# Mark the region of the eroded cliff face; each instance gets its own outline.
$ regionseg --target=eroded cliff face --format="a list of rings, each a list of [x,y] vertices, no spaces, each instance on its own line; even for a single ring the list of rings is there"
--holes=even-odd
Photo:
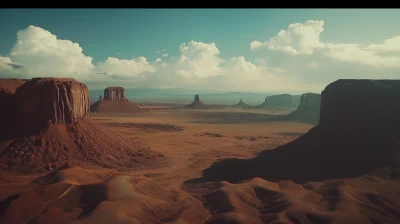
[[[366,174],[370,175],[376,171],[380,177],[386,179],[391,178],[388,171],[385,175],[380,168],[398,172],[400,164],[400,80],[338,80],[328,85],[321,94],[320,123],[298,138],[273,150],[268,149],[259,153],[257,157],[242,160],[238,159],[227,160],[214,163],[211,167],[203,171],[203,181],[216,181],[227,180],[232,182],[257,177],[272,181],[291,180],[297,182],[316,181],[359,177]],[[303,99],[301,108],[318,108],[314,104],[319,96],[309,98],[307,94]]]
[[[307,123],[314,124],[318,124],[320,112],[320,106],[321,94],[311,93],[304,93],[306,94],[302,94],[299,107],[296,110],[289,114],[277,119],[278,120],[295,120]]]
[[[122,87],[109,87],[104,90],[104,100],[117,101],[125,101],[126,99],[126,93],[124,88]]]
[[[66,124],[73,123],[88,116],[90,103],[88,89],[86,85],[78,82],[74,79],[60,78],[34,78],[17,89],[15,94],[16,98],[17,108],[16,115],[19,126],[30,129],[31,128],[42,128],[48,126],[48,124]]]
[[[278,94],[280,95],[276,95],[270,96],[266,98],[266,102],[262,103],[264,104],[266,108],[294,108],[298,106],[298,103],[296,103],[295,97],[289,94]]]
[[[300,106],[299,104],[298,110],[314,111],[318,113],[319,116],[320,110],[320,106],[321,94],[313,93],[304,93],[306,94],[302,94],[300,101]]]
[[[134,103],[126,99],[126,93],[124,88],[122,87],[109,87],[105,89],[104,90],[104,99],[101,95],[99,100],[100,101],[98,101],[90,106],[90,110],[91,112],[110,113],[130,113],[143,112],[144,110],[142,109]]]
[[[369,129],[370,128],[396,128],[400,127],[400,80],[339,80],[328,85],[322,93],[321,100],[320,125],[330,127],[357,127]]]
[[[0,79],[0,101],[1,105],[0,114],[0,131],[5,130],[11,127],[15,124],[16,116],[16,110],[17,106],[15,96],[15,92],[18,87],[25,83],[25,80],[11,79]]]

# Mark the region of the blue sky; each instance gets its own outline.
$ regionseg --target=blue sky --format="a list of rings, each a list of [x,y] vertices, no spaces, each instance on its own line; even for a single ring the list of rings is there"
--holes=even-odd
[[[400,14],[398,9],[387,10],[369,9],[333,9],[329,10],[305,9],[143,9],[0,9],[0,56],[9,57],[13,46],[16,42],[16,33],[32,25],[48,31],[59,39],[71,41],[80,45],[83,50],[83,54],[93,58],[92,64],[104,62],[109,56],[121,59],[132,59],[141,56],[152,62],[161,56],[155,51],[165,49],[169,56],[180,56],[178,49],[181,44],[193,41],[205,43],[215,43],[220,53],[219,57],[225,59],[242,56],[249,62],[256,63],[257,58],[264,57],[271,61],[278,60],[286,60],[283,55],[273,55],[266,51],[252,51],[249,44],[254,41],[266,42],[281,30],[286,30],[290,24],[299,23],[305,23],[309,20],[320,20],[324,22],[324,29],[319,36],[321,42],[340,44],[357,44],[364,45],[380,43],[387,39],[400,35]]]

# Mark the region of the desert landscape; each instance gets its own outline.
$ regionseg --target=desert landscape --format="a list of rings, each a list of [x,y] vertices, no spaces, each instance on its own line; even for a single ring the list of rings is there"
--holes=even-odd
[[[284,9],[168,8],[86,9],[58,8],[44,9],[32,8],[0,8],[0,224],[400,224],[400,56],[399,9]]]
[[[2,118],[8,118],[1,129],[0,160],[1,170],[0,223],[296,223],[397,223],[400,219],[399,156],[399,117],[400,81],[384,80],[339,80],[327,86],[321,95],[304,93],[297,110],[277,110],[215,106],[208,107],[196,93],[193,104],[168,106],[144,105],[140,108],[125,97],[125,90],[121,87],[106,88],[102,97],[90,107],[87,85],[68,78],[36,78],[29,80],[1,79]]]

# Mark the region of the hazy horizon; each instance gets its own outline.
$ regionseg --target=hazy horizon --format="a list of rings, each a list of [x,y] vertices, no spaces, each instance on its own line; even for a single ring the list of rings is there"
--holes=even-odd
[[[127,89],[159,88],[163,89],[179,88],[217,92],[254,92],[299,94],[309,92],[320,92],[330,83],[340,78],[359,79],[389,79],[398,78],[398,70],[400,66],[400,14],[394,9],[209,9],[0,9],[0,30],[2,37],[0,48],[0,78],[71,77],[86,84],[91,89],[103,89],[108,86],[121,86]]]

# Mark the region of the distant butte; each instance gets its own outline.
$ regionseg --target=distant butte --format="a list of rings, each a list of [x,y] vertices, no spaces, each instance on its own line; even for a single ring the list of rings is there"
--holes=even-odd
[[[270,120],[276,120],[297,121],[313,124],[318,124],[319,121],[320,109],[321,94],[313,93],[306,93],[301,96],[301,99],[299,107],[294,111],[289,114],[285,115],[272,119]]]
[[[83,118],[87,118],[89,111],[89,95],[87,86],[72,79],[60,78],[33,78],[33,79],[25,83],[18,88],[15,93],[17,106],[17,112],[16,114],[19,126],[23,127],[24,129],[41,128],[47,127],[50,124],[72,124]]]
[[[195,94],[194,99],[194,101],[190,104],[185,107],[187,108],[198,109],[202,109],[209,108],[209,106],[203,103],[200,99],[200,98],[199,94]]]
[[[399,151],[400,121],[400,80],[339,80],[328,85],[321,95],[320,122],[308,132],[295,140],[273,150],[264,150],[256,157],[252,159],[230,159],[215,163],[203,172],[203,177],[195,181],[219,181],[224,180],[232,182],[239,182],[249,178],[258,177],[271,181],[290,180],[301,183],[308,181],[318,181],[339,178],[350,178],[370,173],[379,168],[386,167],[396,168],[400,165]],[[303,106],[308,101],[303,96]],[[318,96],[309,102],[317,100]]]
[[[242,97],[239,102],[240,103],[238,103],[232,106],[235,108],[247,108],[252,107],[250,105],[245,103],[242,99]]]
[[[126,99],[126,93],[124,88],[122,87],[109,87],[104,90],[104,99],[101,95],[99,101],[91,105],[90,110],[91,112],[106,113],[130,113],[143,112],[144,110],[142,109],[134,103]]]

